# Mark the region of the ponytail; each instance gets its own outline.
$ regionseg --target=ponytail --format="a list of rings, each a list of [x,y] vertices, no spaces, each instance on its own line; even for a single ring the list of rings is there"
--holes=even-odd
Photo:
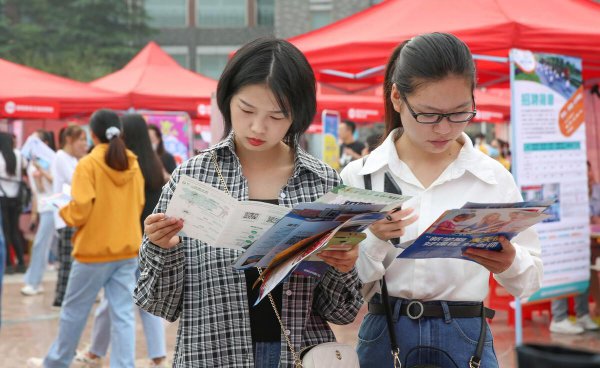
[[[392,87],[394,83],[393,77],[399,56],[403,48],[408,42],[408,40],[403,42],[394,49],[386,65],[385,71],[383,88],[384,108],[385,133],[382,139],[385,139],[395,128],[402,128],[402,123],[400,115],[394,108],[391,98]],[[401,130],[398,134],[402,134]]]
[[[108,149],[105,155],[105,163],[111,168],[118,171],[124,171],[128,169],[129,165],[125,143],[121,137],[122,125],[118,116],[114,111],[103,109],[95,112],[92,116],[90,122],[90,127],[95,135],[100,141],[102,143],[108,143]]]

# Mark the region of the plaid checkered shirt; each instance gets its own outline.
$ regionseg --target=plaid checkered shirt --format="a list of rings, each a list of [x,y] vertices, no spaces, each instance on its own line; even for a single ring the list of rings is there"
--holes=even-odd
[[[181,244],[170,250],[163,249],[151,243],[145,236],[140,251],[141,274],[134,293],[135,303],[145,310],[169,321],[180,319],[173,367],[253,367],[253,352],[246,284],[244,273],[233,269],[232,264],[243,253],[238,250],[214,247],[194,239],[183,237]],[[348,324],[354,320],[362,304],[361,285],[355,270],[344,274],[331,267],[321,279],[292,274],[283,284],[282,320],[288,334],[297,353],[304,347],[336,340],[327,323]],[[154,213],[164,213],[181,175],[188,175],[224,191],[209,152],[214,151],[231,195],[238,200],[249,200],[248,185],[242,174],[241,166],[234,150],[233,136],[231,134],[226,140],[190,159],[177,168],[164,188]],[[294,174],[280,193],[279,204],[290,207],[302,202],[314,201],[340,183],[340,178],[334,170],[299,148],[296,153]],[[293,358],[283,337],[281,343],[281,367],[293,367]]]

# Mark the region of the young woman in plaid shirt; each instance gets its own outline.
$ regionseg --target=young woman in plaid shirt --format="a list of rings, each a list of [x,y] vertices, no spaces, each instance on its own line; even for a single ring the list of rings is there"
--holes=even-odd
[[[303,54],[286,40],[260,39],[243,46],[229,62],[220,79],[217,89],[217,102],[224,117],[226,138],[222,142],[184,163],[176,169],[163,191],[156,209],[145,221],[145,236],[140,253],[141,274],[135,293],[136,303],[145,310],[171,321],[180,320],[174,363],[175,367],[278,367],[293,367],[294,359],[287,345],[288,338],[296,352],[307,346],[336,340],[327,323],[347,324],[353,321],[362,303],[361,285],[354,267],[358,251],[332,252],[321,257],[332,267],[321,279],[293,275],[271,293],[286,330],[281,329],[267,297],[255,308],[250,308],[255,299],[250,286],[259,276],[255,269],[243,272],[234,270],[232,264],[242,253],[237,250],[213,247],[198,240],[177,236],[183,225],[181,220],[165,217],[164,213],[181,175],[188,175],[229,193],[239,200],[258,200],[290,207],[298,203],[314,201],[341,182],[338,174],[328,166],[303,151],[297,143],[312,121],[316,110],[315,76]],[[225,186],[221,180],[216,165],[220,168]]]

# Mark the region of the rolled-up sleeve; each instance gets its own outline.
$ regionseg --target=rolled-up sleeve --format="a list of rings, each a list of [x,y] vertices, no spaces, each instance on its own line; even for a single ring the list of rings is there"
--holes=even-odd
[[[363,303],[361,292],[362,285],[358,276],[357,272],[354,268],[350,271],[346,273],[339,272],[335,268],[330,267],[316,287],[313,308],[326,320],[332,323],[342,325],[348,324],[354,321]]]

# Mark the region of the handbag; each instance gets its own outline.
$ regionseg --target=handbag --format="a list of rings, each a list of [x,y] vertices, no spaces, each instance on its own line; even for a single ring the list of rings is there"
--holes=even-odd
[[[600,354],[589,351],[581,350],[565,347],[549,345],[529,344],[525,344],[516,347],[518,367],[535,368],[585,368],[600,367]]]
[[[0,180],[18,183],[18,189],[17,194],[15,198],[18,207],[22,212],[26,212],[30,208],[31,204],[32,194],[31,190],[25,182],[21,180],[15,180],[7,178],[0,177]],[[0,184],[0,190],[6,198],[6,193]]]
[[[294,362],[294,367],[299,368],[360,368],[358,356],[355,350],[352,346],[335,342],[331,342],[309,346],[304,348],[298,353],[294,348],[289,337],[285,332],[286,330],[279,313],[271,293],[267,295],[272,306],[276,317],[278,321],[283,335],[291,352]],[[223,176],[215,154],[212,150],[210,153],[218,175],[226,193],[230,195],[228,188]],[[257,268],[259,274],[259,278],[263,281],[262,268]]]

